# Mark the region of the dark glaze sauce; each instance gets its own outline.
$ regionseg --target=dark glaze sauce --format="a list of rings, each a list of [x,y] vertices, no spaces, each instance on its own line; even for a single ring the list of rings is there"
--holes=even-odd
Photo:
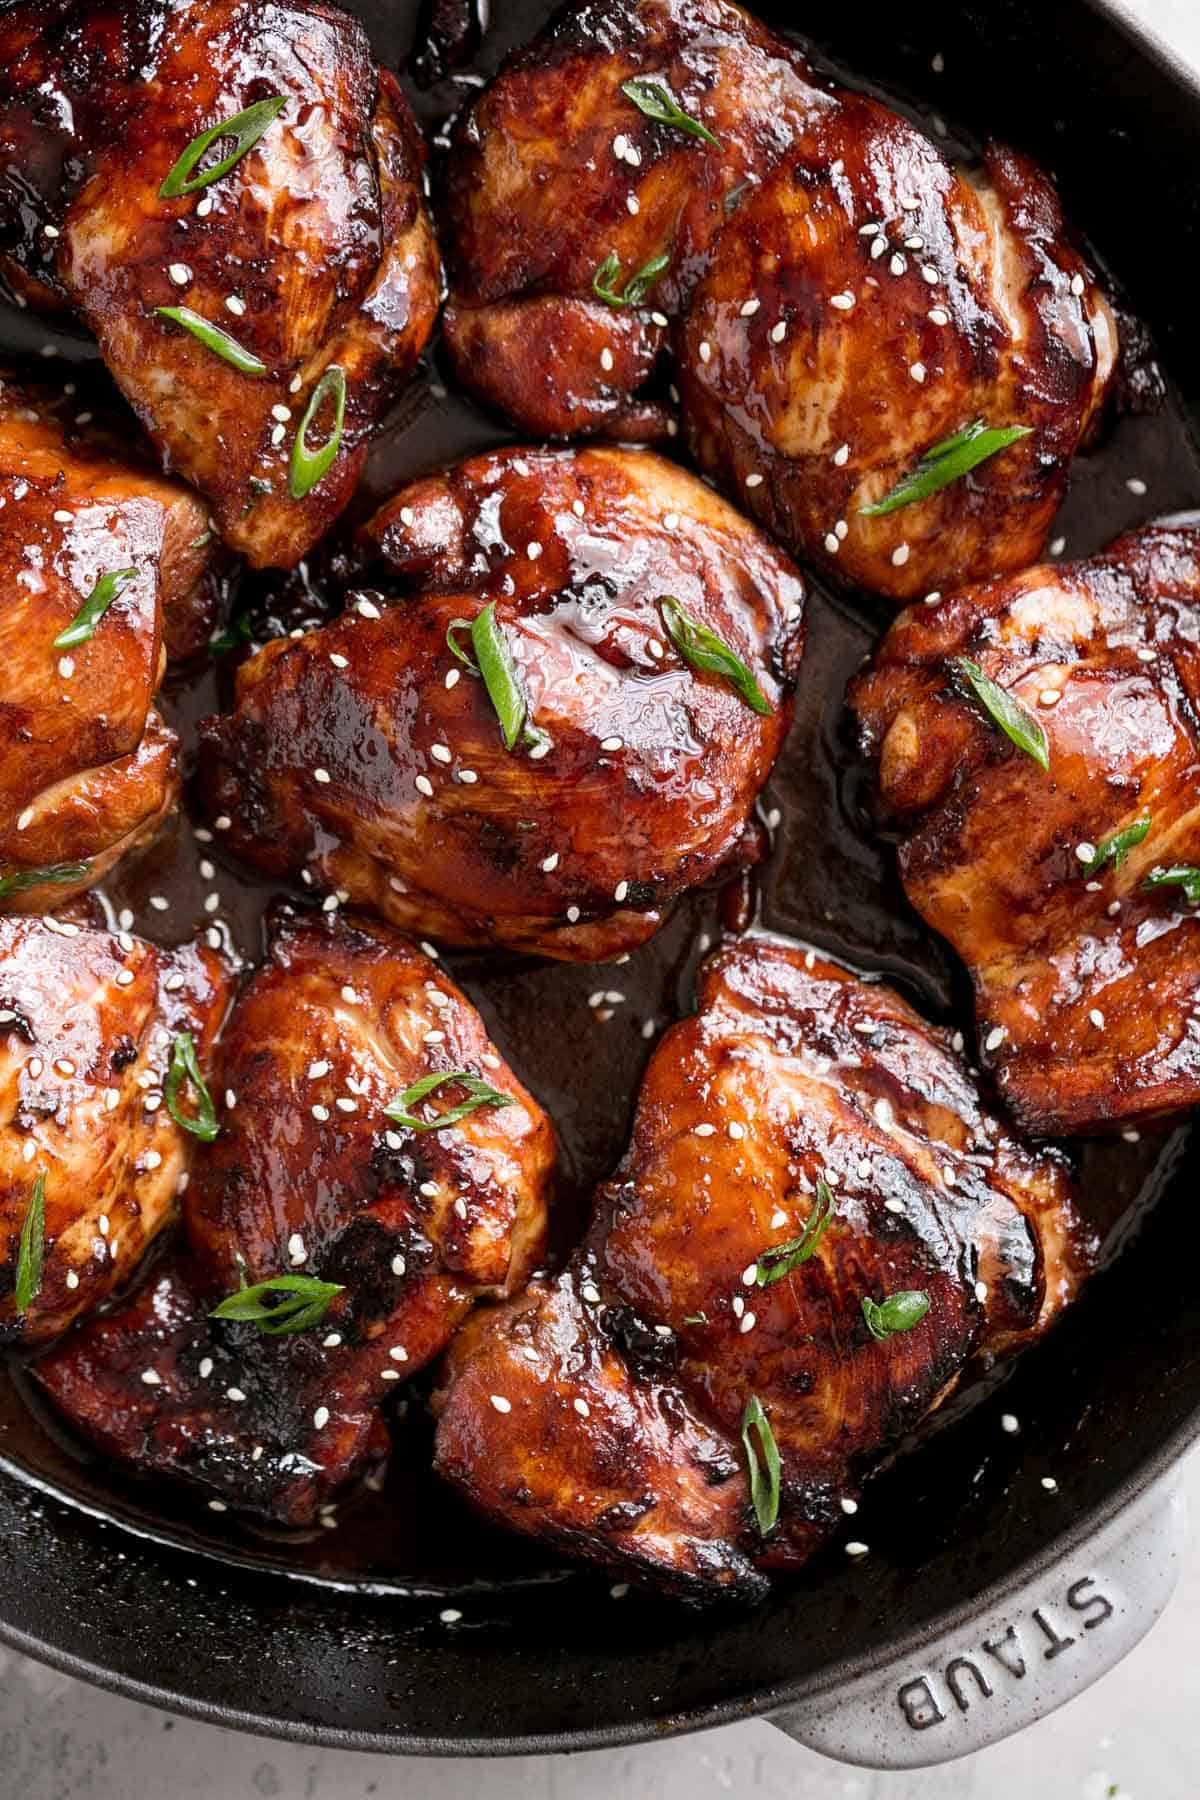
[[[853,757],[841,700],[845,687],[893,612],[869,596],[837,594],[811,581],[808,642],[794,728],[761,802],[772,849],[755,877],[678,903],[658,935],[625,963],[575,967],[494,953],[447,956],[449,968],[484,1014],[500,1049],[555,1119],[564,1149],[564,1181],[554,1229],[559,1253],[578,1237],[590,1190],[622,1153],[641,1073],[657,1033],[690,1008],[694,968],[724,928],[752,922],[817,946],[855,967],[893,982],[930,1017],[967,1024],[971,1015],[966,978],[908,907],[895,876],[892,848],[870,833],[864,772]],[[130,1476],[80,1452],[16,1368],[0,1384],[0,1459],[23,1477],[138,1531],[183,1542],[229,1561],[271,1566],[304,1577],[406,1593],[574,1578],[536,1550],[479,1523],[430,1473],[431,1429],[419,1380],[396,1407],[395,1448],[385,1489],[345,1506],[339,1530],[273,1539],[224,1519],[216,1530],[193,1499]],[[1200,463],[1181,408],[1143,353],[1125,375],[1125,406],[1092,453],[1076,461],[1069,498],[1054,529],[1070,556],[1090,555],[1126,528],[1200,502]],[[263,909],[280,889],[251,880],[222,858],[220,838],[198,843],[186,815],[172,823],[145,852],[125,860],[96,903],[158,943],[177,943],[212,925],[204,898],[220,893],[219,928],[248,963],[261,955]],[[415,45],[415,76],[404,84],[437,155],[445,121],[546,16],[545,0],[520,0],[489,23],[485,1],[426,0],[413,39],[410,9],[358,0],[381,61],[396,68]],[[415,474],[508,441],[509,434],[448,388],[435,351],[397,405],[373,450],[355,518]],[[1114,1256],[1166,1180],[1184,1134],[1164,1129],[1133,1145],[1122,1141],[1079,1147],[1085,1206]],[[336,609],[336,544],[291,576],[246,577],[230,598],[266,634],[316,622]],[[91,384],[95,349],[7,309],[0,313],[0,353],[35,355],[48,343],[58,351],[33,372]],[[187,748],[197,720],[227,704],[233,656],[167,677],[164,711]],[[979,1396],[978,1381],[938,1416],[939,1424]],[[973,142],[951,131],[943,140],[952,152],[973,153]],[[930,116],[888,93],[882,97],[925,125]],[[1128,490],[1131,476],[1147,483],[1145,496]],[[839,67],[838,81],[863,86]]]

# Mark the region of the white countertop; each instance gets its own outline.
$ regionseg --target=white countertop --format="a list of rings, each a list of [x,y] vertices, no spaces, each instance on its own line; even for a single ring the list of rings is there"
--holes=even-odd
[[[107,1695],[0,1650],[0,1800],[370,1800],[688,1800],[1011,1800],[1137,1800],[1197,1800],[1200,1790],[1200,1677],[1197,1673],[1197,1620],[1200,1616],[1200,1527],[1180,1588],[1161,1623],[1119,1668],[1085,1694],[1019,1737],[938,1771],[889,1776],[844,1768],[793,1746],[766,1723],[750,1723],[670,1742],[568,1757],[458,1762],[322,1753],[251,1738],[182,1720]],[[1133,11],[1200,65],[1200,7],[1195,0],[1127,0]],[[1182,1471],[1195,1522],[1200,1526],[1200,1450]]]

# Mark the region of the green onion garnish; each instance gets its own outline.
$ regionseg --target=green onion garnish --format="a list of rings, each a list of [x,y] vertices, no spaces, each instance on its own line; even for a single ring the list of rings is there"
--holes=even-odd
[[[670,255],[662,253],[646,262],[627,280],[619,293],[614,285],[621,275],[621,264],[616,253],[611,251],[593,275],[593,292],[611,306],[621,308],[639,304],[670,265]]]
[[[1089,874],[1094,873],[1110,861],[1114,870],[1119,870],[1131,850],[1145,840],[1152,826],[1152,815],[1147,815],[1101,839],[1091,856],[1083,861],[1084,870]]]
[[[864,1296],[861,1304],[864,1319],[872,1336],[881,1341],[896,1333],[909,1330],[919,1324],[928,1312],[931,1304],[928,1293],[918,1290],[904,1290],[892,1294],[879,1303]]]
[[[324,372],[312,393],[297,432],[293,447],[290,466],[290,491],[294,499],[304,498],[327,471],[336,457],[342,438],[346,397],[346,378],[340,365],[331,364]],[[335,414],[332,432],[323,446],[311,451],[307,443],[307,430],[323,403],[332,393],[334,397]]]
[[[1193,865],[1174,865],[1169,867],[1156,869],[1147,876],[1144,885],[1148,889],[1170,886],[1179,886],[1183,888],[1186,901],[1193,906],[1200,906],[1200,867]]]
[[[199,1070],[192,1034],[185,1032],[177,1035],[174,1042],[171,1060],[163,1088],[164,1098],[171,1117],[181,1128],[206,1142],[214,1141],[220,1130],[211,1096]],[[193,1117],[181,1112],[177,1092],[185,1078],[192,1084],[196,1095],[196,1111]]]
[[[1022,426],[989,429],[980,419],[953,436],[935,445],[923,455],[917,466],[896,485],[882,500],[859,509],[861,515],[870,517],[888,514],[926,498],[963,477],[977,466],[1031,433],[1031,428]]]
[[[519,741],[533,750],[550,744],[548,735],[532,724],[529,718],[528,701],[502,627],[496,617],[496,604],[493,600],[473,620],[455,618],[446,629],[446,644],[457,659],[482,678],[500,724],[504,747],[511,752]],[[470,635],[472,653],[458,643],[456,634],[464,631]]]
[[[159,306],[155,310],[158,316],[174,322],[188,331],[202,344],[240,372],[256,376],[268,374],[267,365],[240,345],[233,337],[189,308],[181,306]]]
[[[222,178],[254,146],[287,103],[287,96],[273,96],[256,103],[230,118],[211,127],[190,142],[171,169],[159,190],[160,197],[170,198],[180,197],[199,190]],[[194,176],[192,172],[212,144],[227,137],[235,139],[233,149],[221,160]]]
[[[300,1332],[320,1322],[324,1317],[333,1299],[345,1290],[343,1285],[324,1281],[306,1275],[286,1274],[249,1286],[243,1286],[220,1303],[209,1316],[226,1320],[255,1323],[265,1335],[278,1335]],[[277,1295],[276,1304],[267,1303]]]
[[[1049,749],[1046,734],[1038,720],[1016,699],[985,675],[977,662],[960,656],[953,659],[953,663],[966,679],[983,710],[1007,737],[1045,770],[1049,771]]]
[[[96,631],[100,619],[111,604],[138,575],[136,567],[106,573],[99,579],[69,625],[53,641],[53,648],[69,648],[89,641]]]
[[[500,1091],[465,1071],[453,1070],[426,1076],[410,1086],[385,1111],[385,1115],[395,1123],[411,1131],[422,1132],[437,1130],[456,1123],[488,1104],[500,1108],[514,1104],[513,1097]],[[466,1089],[470,1098],[431,1118],[418,1117],[412,1109],[441,1087],[452,1082]]]
[[[714,633],[685,611],[679,601],[670,595],[663,595],[659,602],[668,636],[683,658],[693,667],[722,677],[756,713],[769,716],[774,711],[747,665]]]
[[[15,872],[0,879],[0,899],[44,885],[63,885],[81,880],[86,876],[90,867],[90,861],[57,864],[34,869]]]
[[[835,1209],[834,1195],[824,1177],[817,1176],[814,1203],[802,1234],[798,1237],[760,1253],[757,1263],[756,1283],[760,1287],[766,1287],[782,1279],[813,1255]]]
[[[650,78],[636,77],[621,83],[621,90],[646,117],[688,133],[720,149],[721,143],[702,122],[684,112],[664,83]]]
[[[781,1483],[781,1463],[778,1448],[765,1411],[757,1396],[751,1396],[743,1412],[741,1434],[747,1461],[747,1469],[752,1502],[761,1534],[765,1537],[774,1527],[778,1518]],[[757,1431],[762,1453],[762,1463],[751,1437],[751,1431]]]
[[[24,1315],[41,1289],[45,1243],[44,1202],[45,1192],[45,1175],[39,1172],[34,1185],[21,1230],[15,1288],[15,1306],[18,1314]]]

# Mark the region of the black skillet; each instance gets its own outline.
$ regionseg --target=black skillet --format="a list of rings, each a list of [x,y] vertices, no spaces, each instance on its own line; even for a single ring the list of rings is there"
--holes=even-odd
[[[418,1396],[397,1428],[396,1466],[385,1494],[346,1511],[343,1528],[300,1545],[215,1530],[177,1495],[142,1487],[82,1455],[31,1402],[21,1374],[0,1375],[0,1640],[105,1686],[218,1722],[341,1747],[450,1754],[572,1749],[704,1726],[839,1692],[866,1671],[896,1664],[951,1627],[969,1639],[996,1599],[1072,1551],[1084,1571],[1096,1533],[1180,1455],[1200,1427],[1200,1217],[1187,1135],[1165,1132],[1140,1144],[1088,1149],[1081,1162],[1090,1206],[1109,1236],[1109,1263],[1054,1335],[873,1482],[853,1530],[872,1550],[855,1561],[836,1543],[752,1615],[696,1616],[649,1598],[614,1598],[601,1578],[566,1568],[482,1526],[428,1475],[428,1425]],[[1200,90],[1106,0],[956,0],[916,7],[862,0],[854,8],[761,6],[768,20],[809,37],[821,62],[956,130],[999,135],[1031,151],[1057,174],[1071,215],[1152,331],[1174,387],[1161,406],[1143,369],[1130,410],[1079,470],[1060,527],[1072,553],[1087,553],[1139,519],[1200,503],[1200,469],[1182,396],[1200,391],[1195,273],[1200,255]],[[847,759],[839,702],[845,679],[882,628],[882,608],[815,591],[796,730],[765,803],[783,814],[761,892],[764,921],[902,983],[931,1014],[963,1013],[961,980],[903,904],[884,849],[861,829],[858,775]],[[451,959],[513,1061],[561,1125],[577,1196],[617,1158],[647,1046],[641,1024],[683,1011],[702,934],[719,929],[716,904],[683,905],[656,942],[616,974],[496,959]],[[418,469],[500,439],[496,427],[440,386],[436,366],[405,401],[369,477],[377,492]],[[125,871],[110,897],[153,936],[187,935],[201,910],[197,852],[185,829]],[[498,14],[467,64],[411,96],[430,132],[546,13],[545,0],[497,0]],[[418,27],[410,0],[358,0],[382,61],[403,63]],[[253,955],[264,892],[219,872],[234,936]],[[0,354],[39,352],[46,336],[31,320],[0,314]],[[215,703],[212,675],[175,692],[173,714],[182,725]],[[58,340],[59,356],[40,370],[85,380],[87,347]],[[601,977],[627,996],[603,1024],[586,1005]],[[171,893],[167,930],[147,897]]]

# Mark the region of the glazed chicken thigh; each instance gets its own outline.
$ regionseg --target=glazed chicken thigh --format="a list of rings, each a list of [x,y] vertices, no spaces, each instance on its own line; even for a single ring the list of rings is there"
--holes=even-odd
[[[387,573],[414,591],[403,601],[365,594],[334,624],[296,639],[275,639],[239,669],[235,711],[201,726],[200,788],[229,848],[273,875],[295,872],[428,937],[454,944],[498,944],[575,961],[614,957],[652,936],[670,899],[755,857],[758,839],[749,814],[785,736],[803,636],[802,583],[765,538],[692,477],[650,454],[594,449],[575,454],[503,450],[405,488],[377,514],[366,532]]]
[[[72,1337],[38,1365],[38,1377],[76,1427],[108,1453],[146,1472],[183,1477],[225,1506],[289,1525],[309,1525],[347,1483],[382,1460],[389,1440],[379,1408],[401,1382],[437,1355],[480,1295],[505,1296],[523,1287],[542,1252],[555,1147],[551,1123],[496,1055],[478,1013],[429,958],[385,927],[318,914],[275,920],[269,959],[241,997],[221,1041],[213,1079],[221,1131],[198,1158],[184,1204],[189,1254],[147,1284],[131,1303]],[[279,1277],[307,1277],[333,1287],[320,1320],[294,1333],[209,1316],[229,1296]]]
[[[125,850],[149,837],[178,798],[177,743],[153,704],[165,667],[164,639],[169,633],[181,650],[192,647],[204,606],[194,598],[211,554],[206,510],[185,488],[111,455],[110,446],[73,427],[41,391],[0,379],[0,559],[5,597],[0,603],[0,665],[5,671],[0,697],[0,912],[47,909],[97,881]]]
[[[937,146],[881,103],[819,81],[798,54],[726,0],[623,0],[574,6],[510,61],[458,127],[445,189],[445,234],[452,284],[445,339],[462,380],[526,431],[653,436],[671,428],[661,405],[641,393],[670,334],[687,439],[700,464],[797,553],[843,579],[901,599],[1028,563],[1040,551],[1076,452],[1109,389],[1117,352],[1114,316],[1068,236],[1053,186],[1028,159],[992,145],[979,170],[956,170]],[[870,512],[961,432],[973,438],[928,495],[882,513]],[[1021,433],[1002,446],[983,432]]]
[[[1018,1121],[1033,1133],[1091,1133],[1183,1109],[1200,1101],[1200,920],[1200,756],[1196,724],[1200,687],[1200,524],[1188,519],[1134,531],[1088,562],[1035,568],[899,615],[867,671],[850,689],[866,752],[878,762],[882,820],[901,834],[900,867],[908,897],[928,924],[948,939],[974,976],[981,1055]],[[1020,709],[1015,726],[1028,752],[996,726],[996,711],[1007,703]],[[969,678],[968,665],[996,686],[986,706]]]
[[[1071,1298],[1088,1267],[1091,1244],[1077,1221],[1066,1164],[1055,1154],[1024,1151],[985,1110],[945,1035],[928,1026],[894,993],[788,944],[747,939],[718,951],[701,970],[698,1013],[669,1030],[648,1065],[626,1159],[598,1194],[591,1232],[567,1274],[504,1308],[480,1314],[451,1350],[439,1397],[438,1467],[487,1514],[604,1563],[693,1592],[754,1592],[749,1562],[774,1569],[798,1564],[834,1530],[874,1460],[948,1394],[973,1356],[994,1356],[1038,1336]],[[782,1466],[777,1509],[751,1512],[740,1434],[763,1467],[766,1441],[753,1422],[760,1407]]]
[[[205,1066],[229,996],[229,973],[219,955],[204,947],[163,951],[141,940],[46,919],[0,918],[0,1344],[30,1347],[49,1341],[95,1308],[135,1271],[149,1243],[173,1220],[194,1141],[163,1102],[177,1041],[187,1033],[199,1066]],[[41,1270],[24,1305],[18,1291],[22,1262]],[[191,1105],[184,1091],[177,1104]]]
[[[169,464],[206,494],[224,538],[256,565],[291,566],[327,530],[356,486],[373,426],[425,345],[439,304],[439,264],[422,200],[420,139],[397,84],[374,65],[362,27],[332,6],[262,0],[21,0],[0,22],[0,225],[9,277],[22,297],[73,305],[96,336],[113,375]],[[204,134],[212,139],[174,178],[176,165]]]

